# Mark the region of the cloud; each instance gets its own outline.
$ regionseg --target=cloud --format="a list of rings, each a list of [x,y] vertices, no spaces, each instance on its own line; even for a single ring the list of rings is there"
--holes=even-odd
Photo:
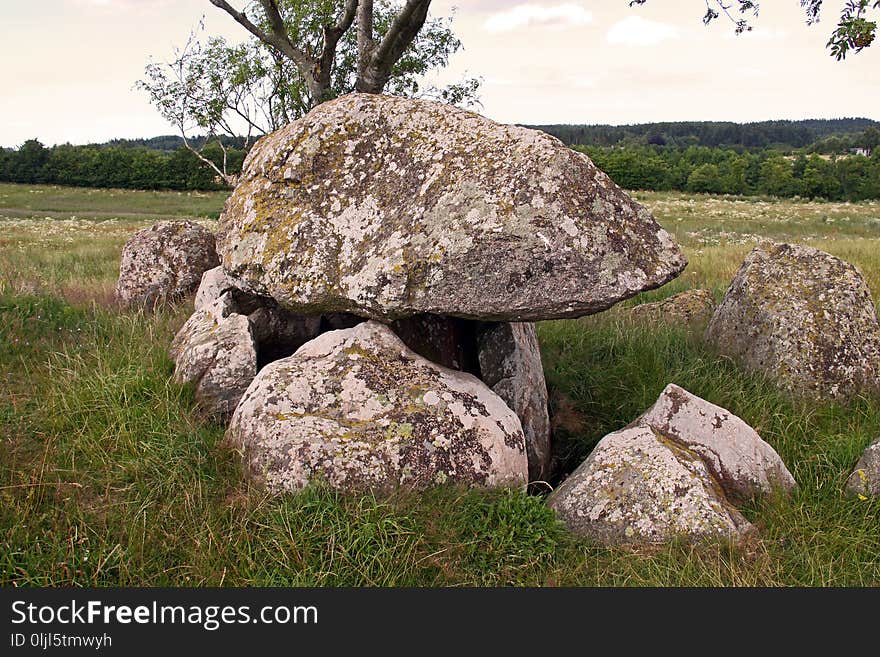
[[[578,27],[591,23],[593,19],[592,13],[581,6],[573,3],[565,3],[557,5],[549,6],[534,4],[521,4],[504,11],[493,14],[486,21],[484,25],[485,29],[492,33],[504,32],[534,26],[561,28]]]
[[[678,38],[679,34],[678,29],[671,25],[645,19],[639,16],[630,16],[612,25],[607,34],[607,42],[614,45],[637,46],[652,46],[671,39]]]

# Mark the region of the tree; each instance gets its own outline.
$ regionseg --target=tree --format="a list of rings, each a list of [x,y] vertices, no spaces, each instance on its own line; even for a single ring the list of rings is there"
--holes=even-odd
[[[880,145],[880,130],[874,127],[870,127],[866,129],[861,137],[861,146],[870,150],[873,151],[877,150]]]
[[[826,45],[837,60],[845,59],[848,52],[857,53],[871,45],[875,38],[877,30],[877,18],[880,13],[880,0],[846,0],[841,10],[837,26]],[[753,29],[748,18],[758,16],[760,3],[752,0],[705,0],[706,12],[703,17],[703,23],[707,25],[723,14],[732,21],[737,34]],[[819,23],[823,0],[798,0],[805,12],[808,25]],[[629,0],[629,6],[644,5],[648,0]]]
[[[306,113],[315,104],[354,90],[377,92],[384,89],[396,95],[431,97],[455,104],[470,105],[476,103],[480,80],[471,77],[442,89],[420,87],[419,78],[430,70],[443,67],[462,44],[451,29],[451,18],[431,18],[412,13],[417,5],[427,7],[431,2],[407,2],[403,9],[391,0],[372,2],[353,0],[292,0],[251,2],[241,13],[224,2],[210,0],[250,31],[251,40],[234,46],[215,36],[202,41],[194,31],[184,48],[177,51],[174,61],[168,64],[151,63],[138,86],[147,92],[164,117],[178,127],[186,146],[231,186],[235,178],[226,156],[230,139],[245,132],[242,145],[247,150],[254,138],[271,131]],[[210,142],[224,154],[220,159],[204,157],[203,147]],[[198,146],[187,136],[199,130],[209,137]],[[413,34],[413,20],[421,26]]]
[[[689,176],[686,183],[687,191],[701,193],[723,193],[724,188],[719,167],[714,164],[709,163],[700,165],[693,170]]]
[[[41,183],[45,182],[44,167],[49,157],[49,152],[42,143],[35,139],[29,139],[22,144],[18,150],[15,165],[14,176],[15,182],[30,183]]]

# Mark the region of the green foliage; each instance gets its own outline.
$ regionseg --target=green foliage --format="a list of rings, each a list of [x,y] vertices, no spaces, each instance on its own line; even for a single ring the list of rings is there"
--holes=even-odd
[[[858,53],[872,44],[876,36],[877,24],[872,18],[872,11],[880,10],[880,0],[846,0],[842,7],[838,23],[826,45],[830,52],[838,61],[844,59],[848,52]],[[706,11],[702,19],[704,24],[708,25],[723,14],[733,23],[736,35],[752,30],[751,20],[759,15],[760,3],[753,0],[705,0]],[[800,0],[800,4],[806,15],[808,24],[818,23],[824,0]],[[629,0],[629,6],[646,4],[647,0]]]
[[[225,188],[189,149],[181,147],[169,152],[159,151],[139,146],[127,147],[114,145],[94,146],[75,146],[67,144],[46,148],[36,140],[29,140],[16,151],[0,151],[0,182],[39,183],[105,188],[192,190],[213,190]],[[227,167],[233,174],[240,171],[245,154],[242,149],[226,148]],[[203,156],[222,164],[224,154],[214,142],[202,149]]]
[[[583,144],[602,146],[621,146],[652,145],[685,148],[692,146],[721,147],[735,150],[776,148],[782,150],[820,147],[826,137],[832,145],[816,151],[824,153],[841,153],[852,147],[863,146],[871,148],[869,142],[880,128],[880,122],[864,118],[844,118],[840,119],[820,119],[769,121],[742,123],[708,121],[694,122],[665,122],[615,126],[605,125],[554,124],[526,126],[542,130],[560,139],[568,145]]]
[[[207,133],[209,142],[220,148],[243,133],[243,148],[248,150],[254,138],[275,130],[305,114],[315,104],[354,91],[357,74],[357,52],[356,29],[349,29],[338,42],[330,73],[330,88],[323,90],[319,99],[300,68],[254,36],[239,44],[231,44],[222,37],[209,36],[202,41],[195,31],[171,63],[150,63],[145,70],[145,78],[135,85],[145,92],[164,118],[179,129],[184,138],[195,132]],[[419,80],[427,73],[447,66],[450,56],[459,50],[462,44],[451,28],[451,18],[429,18],[413,41],[394,65],[384,92],[409,97],[428,97],[466,106],[476,104],[480,79],[468,78],[443,88],[423,87]],[[343,3],[339,0],[311,0],[307,2],[284,0],[279,5],[290,40],[306,53],[321,53],[326,28],[335,24]],[[400,8],[392,0],[379,0],[374,6],[374,29],[379,38],[388,31]],[[208,166],[232,185],[235,171],[207,153],[203,144],[187,143],[191,149],[209,160]],[[253,9],[250,19],[267,31],[266,15],[250,4],[246,11]]]
[[[880,197],[880,158],[851,155],[828,158],[815,154],[786,155],[776,149],[753,152],[693,146],[684,149],[658,146],[633,146],[606,148],[578,145],[573,148],[590,156],[596,164],[624,188],[657,191],[675,190],[692,192],[749,195],[760,194],[783,197],[804,196],[810,198],[855,201]]]

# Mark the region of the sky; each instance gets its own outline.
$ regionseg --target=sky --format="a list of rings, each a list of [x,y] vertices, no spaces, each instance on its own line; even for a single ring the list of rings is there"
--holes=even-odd
[[[834,26],[841,2],[826,2],[821,23],[807,27],[798,0],[764,0],[753,31],[736,37],[731,23],[722,17],[707,27],[700,22],[706,6],[702,0],[648,0],[646,5],[631,8],[626,0],[433,0],[432,15],[447,16],[454,10],[453,28],[465,46],[433,80],[442,83],[470,75],[483,77],[479,112],[502,123],[598,123],[621,124],[658,121],[709,120],[749,121],[860,116],[880,120],[880,44],[838,63],[824,46]],[[150,59],[167,62],[204,15],[206,32],[241,41],[248,35],[232,19],[205,0],[42,0],[41,2],[5,2],[0,33],[0,145],[14,148],[30,137],[47,144],[101,142],[113,138],[148,137],[175,132],[134,86]],[[242,8],[245,0],[231,3]]]

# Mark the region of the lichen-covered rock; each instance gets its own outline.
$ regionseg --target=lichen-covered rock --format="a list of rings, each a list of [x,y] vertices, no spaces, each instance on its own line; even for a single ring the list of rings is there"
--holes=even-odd
[[[700,456],[716,481],[720,484],[729,500],[736,502],[745,502],[765,494],[790,492],[796,488],[795,480],[775,450],[758,435],[756,431],[737,416],[725,409],[702,399],[673,383],[666,387],[658,400],[638,421]]]
[[[217,266],[204,272],[195,296],[194,305],[195,310],[203,310],[210,306],[225,292],[236,287],[221,266]]]
[[[551,435],[548,411],[548,399],[540,349],[534,325],[530,323],[498,323],[485,325],[478,334],[478,354],[480,377],[518,416],[522,425],[526,441],[530,481],[543,481],[549,477],[551,450]]]
[[[227,292],[204,309],[195,311],[176,335],[172,342],[170,354],[175,363],[174,379],[180,383],[195,383],[195,399],[207,414],[220,418],[225,418],[232,414],[240,399],[257,372],[257,360],[256,345],[248,318],[234,312],[235,304],[231,294]]]
[[[501,124],[446,104],[371,94],[352,94],[318,105],[308,115],[261,139],[250,152],[243,173],[222,214],[218,246],[226,271],[253,293],[271,297],[298,314],[342,312],[388,321],[422,313],[494,321],[517,321],[580,316],[600,311],[641,291],[661,286],[679,274],[687,262],[668,233],[655,222],[649,211],[629,197],[588,159],[543,132]]]
[[[636,424],[605,436],[599,443],[586,461],[551,494],[547,501],[571,532],[602,544],[653,544],[675,539],[696,540],[711,538],[727,538],[735,541],[754,530],[752,526],[726,499],[721,488],[700,456],[645,425]]]
[[[225,303],[228,311],[247,316],[250,321],[251,332],[257,346],[258,360],[258,368],[271,361],[290,355],[306,342],[318,336],[322,331],[323,321],[321,316],[308,317],[297,315],[278,306],[274,300],[256,296],[238,289],[235,283],[224,271],[222,267],[217,267],[206,272],[197,291],[194,305],[196,312],[210,308],[221,296],[225,296]]]
[[[421,488],[450,481],[482,486],[525,485],[527,466],[522,429],[518,417],[487,386],[471,375],[441,367],[413,353],[387,326],[371,321],[349,329],[327,332],[303,346],[293,355],[266,366],[253,381],[235,411],[226,435],[228,443],[244,452],[247,472],[273,492],[297,491],[316,479],[338,490],[386,490],[398,487]]]
[[[198,287],[204,272],[217,266],[219,262],[215,247],[215,237],[207,228],[189,221],[164,221],[135,233],[125,244],[122,254],[119,277],[116,287],[116,298],[122,304],[152,308],[163,301],[173,301],[190,293]]]
[[[876,388],[880,382],[880,330],[871,293],[861,273],[849,263],[812,247],[767,242],[760,244],[748,255],[709,324],[706,337],[722,353],[737,358],[748,368],[767,374],[791,391],[821,398],[846,397],[864,388]]]
[[[633,307],[630,311],[630,316],[641,320],[662,321],[670,324],[701,325],[704,329],[713,315],[716,307],[715,301],[711,293],[702,289],[690,289],[656,302],[646,303]]]
[[[737,416],[690,393],[677,385],[669,384],[652,407],[630,425],[603,438],[585,462],[553,492],[548,501],[572,532],[605,543],[655,543],[675,538],[696,539],[714,536],[738,539],[754,530],[733,505],[773,492],[784,493],[795,490],[795,481],[776,452],[756,432]]]
[[[863,497],[880,497],[880,439],[877,439],[866,449],[847,482],[847,492]]]

